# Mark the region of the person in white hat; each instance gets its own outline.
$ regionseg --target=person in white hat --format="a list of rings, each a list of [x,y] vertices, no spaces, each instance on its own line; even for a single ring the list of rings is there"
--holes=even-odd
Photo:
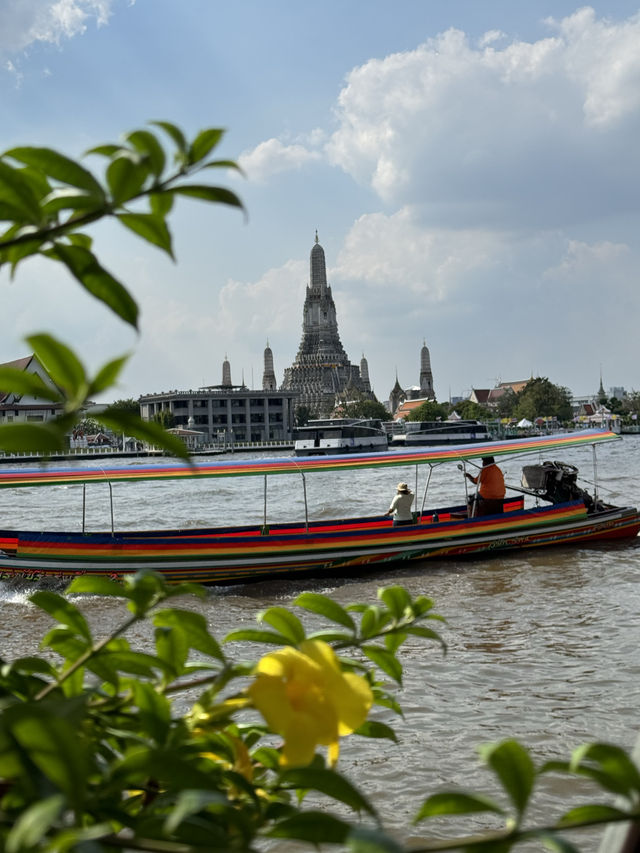
[[[384,515],[393,515],[393,526],[405,525],[413,523],[413,517],[411,508],[414,500],[414,495],[411,491],[406,483],[400,482],[397,487],[397,491],[388,510]]]

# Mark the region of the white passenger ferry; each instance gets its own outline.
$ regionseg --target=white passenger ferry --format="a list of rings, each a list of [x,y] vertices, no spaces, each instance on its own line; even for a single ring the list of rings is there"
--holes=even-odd
[[[476,420],[460,420],[456,421],[431,421],[427,422],[407,421],[402,432],[394,433],[391,440],[392,446],[439,445],[457,443],[485,442],[491,440],[491,436],[488,431],[486,425]]]
[[[337,418],[339,419],[310,420],[305,426],[294,429],[294,454],[300,456],[346,453],[352,452],[363,453],[370,451],[380,452],[388,449],[388,438],[380,420],[374,419],[365,419]]]

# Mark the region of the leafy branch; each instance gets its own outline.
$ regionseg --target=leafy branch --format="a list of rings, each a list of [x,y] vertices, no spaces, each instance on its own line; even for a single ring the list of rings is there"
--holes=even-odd
[[[38,255],[63,265],[73,278],[90,294],[137,331],[140,309],[127,287],[102,265],[93,250],[93,240],[83,229],[103,219],[112,217],[130,232],[175,259],[168,219],[178,196],[244,209],[239,197],[230,189],[202,181],[194,182],[194,176],[206,170],[239,170],[235,161],[210,158],[225,132],[218,128],[206,128],[189,141],[178,127],[164,120],[150,123],[160,134],[144,128],[127,133],[120,143],[108,143],[92,148],[87,154],[107,159],[103,178],[73,159],[50,148],[27,146],[10,148],[0,158],[0,221],[11,223],[0,236],[0,267],[9,265],[12,278],[25,259]],[[16,424],[0,426],[0,448],[10,451],[29,450],[49,453],[65,449],[66,437],[92,396],[114,386],[129,356],[125,354],[104,364],[91,378],[79,358],[69,347],[51,335],[37,334],[26,339],[53,380],[53,388],[37,378],[11,368],[0,368],[0,387],[3,391],[29,395],[58,404],[61,414],[45,424]],[[107,428],[121,431],[187,459],[185,444],[156,425],[114,408],[95,418]],[[167,137],[170,151],[163,143],[160,133]]]

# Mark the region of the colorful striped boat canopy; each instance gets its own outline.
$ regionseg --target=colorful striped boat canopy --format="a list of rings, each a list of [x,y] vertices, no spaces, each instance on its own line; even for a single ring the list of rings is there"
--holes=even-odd
[[[173,479],[192,479],[218,477],[294,474],[349,469],[384,468],[413,465],[437,465],[450,462],[459,462],[490,455],[494,457],[561,450],[586,445],[593,445],[621,439],[616,433],[599,430],[583,430],[576,432],[509,440],[457,445],[451,447],[358,454],[348,454],[324,456],[267,458],[217,461],[213,463],[191,465],[174,460],[166,464],[162,463],[108,468],[104,467],[59,468],[44,464],[37,468],[26,468],[0,471],[0,488],[24,486],[59,485],[78,483]]]

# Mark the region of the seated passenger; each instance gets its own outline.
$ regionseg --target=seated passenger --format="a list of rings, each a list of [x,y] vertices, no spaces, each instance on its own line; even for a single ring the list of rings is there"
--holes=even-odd
[[[496,465],[493,457],[482,457],[483,466],[476,477],[465,471],[465,476],[471,481],[478,484],[477,495],[469,498],[469,517],[484,516],[503,512],[503,500],[506,493],[503,473],[500,468]]]
[[[389,508],[385,515],[393,515],[393,526],[413,524],[413,515],[411,509],[414,497],[406,483],[399,483],[397,487],[397,492],[393,499]]]

